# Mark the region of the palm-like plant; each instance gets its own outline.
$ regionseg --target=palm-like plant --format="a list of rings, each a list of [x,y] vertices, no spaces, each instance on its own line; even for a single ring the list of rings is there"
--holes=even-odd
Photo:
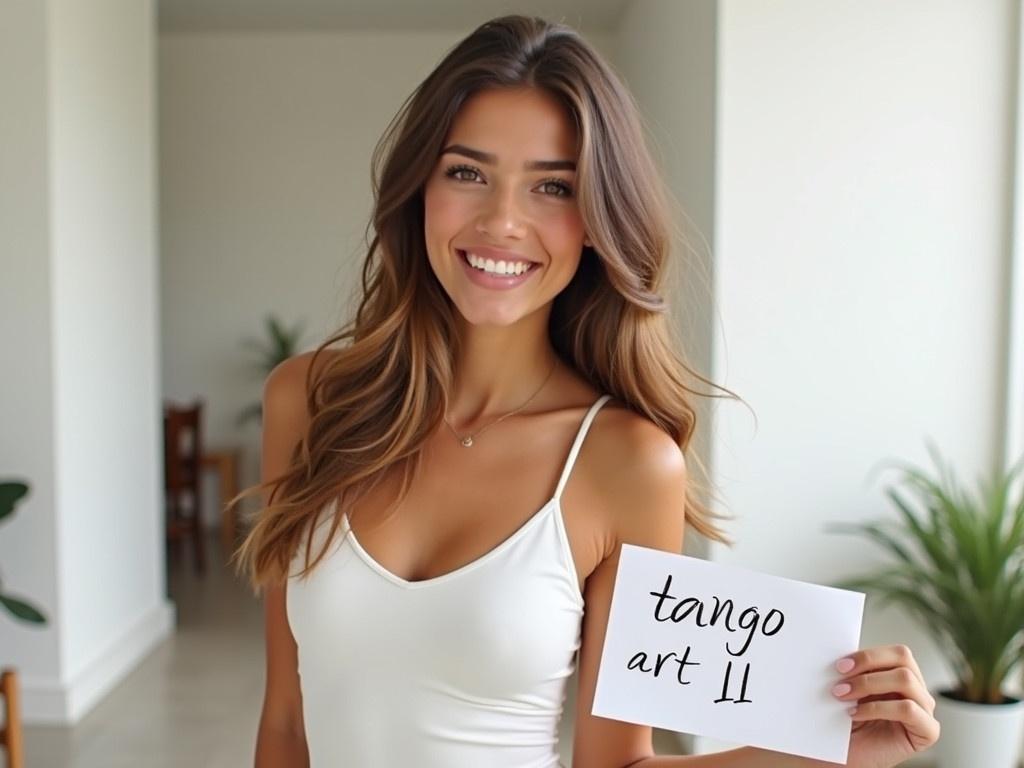
[[[281,362],[296,354],[304,323],[299,323],[292,329],[287,328],[272,313],[265,316],[265,326],[268,338],[258,340],[251,338],[244,340],[243,344],[256,353],[251,365],[256,374],[264,378]],[[240,426],[253,419],[262,420],[262,406],[260,402],[253,402],[239,412],[236,424]]]
[[[871,574],[848,579],[836,586],[880,594],[882,604],[899,603],[928,628],[952,664],[959,684],[950,697],[970,702],[994,704],[1004,703],[1003,685],[1009,674],[1024,657],[1024,497],[1010,498],[1010,489],[1022,467],[1023,458],[1007,470],[993,473],[990,480],[978,479],[979,494],[974,497],[960,486],[950,466],[944,463],[933,444],[927,447],[939,471],[936,479],[910,464],[894,463],[903,469],[902,482],[918,500],[916,506],[895,487],[886,488],[886,494],[896,507],[898,519],[860,523],[834,523],[827,526],[828,531],[864,535],[887,551],[895,563]]]
[[[15,618],[31,623],[46,624],[47,620],[43,614],[32,605],[2,592],[2,584],[0,584],[0,604]],[[26,483],[14,481],[16,482],[0,482],[0,521],[12,514],[16,504],[22,498],[27,495],[29,488]]]

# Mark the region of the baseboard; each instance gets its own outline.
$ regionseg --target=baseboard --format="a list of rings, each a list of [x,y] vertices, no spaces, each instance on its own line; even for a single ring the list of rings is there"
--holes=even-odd
[[[22,720],[25,725],[74,725],[83,717],[112,689],[120,682],[161,642],[174,631],[176,612],[174,603],[165,599],[131,627],[73,681],[64,681],[19,675]]]

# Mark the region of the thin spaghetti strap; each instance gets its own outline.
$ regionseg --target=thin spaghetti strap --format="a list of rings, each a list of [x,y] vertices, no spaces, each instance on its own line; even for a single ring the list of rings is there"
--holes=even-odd
[[[611,398],[612,394],[603,394],[589,409],[582,421],[570,450],[554,494],[554,499],[559,499],[567,481],[591,422],[602,405]]]

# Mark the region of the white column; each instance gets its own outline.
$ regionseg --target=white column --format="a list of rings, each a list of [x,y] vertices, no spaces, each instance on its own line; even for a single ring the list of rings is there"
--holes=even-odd
[[[6,587],[36,604],[50,618],[47,627],[29,626],[0,613],[0,664],[20,669],[26,723],[75,723],[173,628],[173,607],[164,596],[161,418],[158,368],[155,107],[155,7],[152,1],[120,0],[25,2],[0,6],[0,55],[11,59],[0,66],[4,118],[0,123],[0,201],[0,224],[3,228],[3,277],[0,281],[0,352],[6,356],[0,402],[0,477],[25,477],[33,490],[12,521],[0,528],[0,566]]]

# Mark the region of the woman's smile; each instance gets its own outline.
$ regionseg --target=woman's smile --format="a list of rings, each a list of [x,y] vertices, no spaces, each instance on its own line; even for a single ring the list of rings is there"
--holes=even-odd
[[[492,259],[486,259],[459,249],[455,249],[458,259],[470,281],[481,287],[494,290],[505,290],[517,287],[531,278],[533,274],[539,270],[540,264],[530,262],[530,267],[518,274],[503,274],[496,270],[507,270],[519,263],[524,262],[502,261],[496,262]]]

